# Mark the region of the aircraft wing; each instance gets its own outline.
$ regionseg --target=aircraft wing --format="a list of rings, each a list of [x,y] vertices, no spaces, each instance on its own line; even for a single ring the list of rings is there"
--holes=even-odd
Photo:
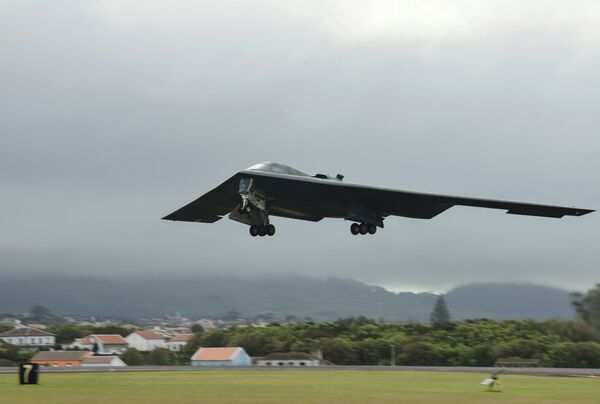
[[[255,183],[268,197],[272,215],[305,220],[317,221],[324,217],[341,218],[358,221],[376,219],[374,223],[380,223],[381,218],[392,215],[413,218],[430,219],[454,206],[469,206],[504,210],[509,214],[525,215],[558,218],[565,216],[582,216],[594,210],[499,200],[440,195],[345,183],[340,181],[312,177],[252,171],[241,171],[199,198],[163,218],[167,220],[212,223],[220,219],[236,208],[240,202],[239,187],[240,179],[251,177]]]
[[[512,214],[559,218],[566,216],[581,216],[594,211],[586,209],[510,201],[452,196],[414,192],[346,183],[339,181],[322,179],[311,177],[297,177],[284,175],[241,172],[254,177],[257,185],[266,191],[268,195],[273,197],[273,204],[293,203],[299,210],[302,205],[306,205],[306,210],[314,216],[325,217],[344,217],[344,213],[356,206],[361,210],[366,210],[384,217],[391,215],[415,218],[430,219],[454,206],[468,206],[506,210],[508,214]]]
[[[239,202],[239,196],[237,192],[239,183],[239,176],[236,174],[212,190],[195,200],[174,212],[162,218],[166,220],[210,223],[216,222],[235,208]]]
[[[386,207],[391,215],[405,216],[405,213],[409,213],[409,217],[413,217],[429,219],[443,212],[453,206],[466,206],[506,210],[506,214],[524,215],[557,218],[561,218],[564,216],[581,216],[585,214],[593,212],[593,210],[582,209],[578,208],[547,205],[511,201],[475,198],[440,195],[399,191],[386,191],[387,195],[397,204],[389,204],[389,202],[383,202],[383,206],[390,205]]]

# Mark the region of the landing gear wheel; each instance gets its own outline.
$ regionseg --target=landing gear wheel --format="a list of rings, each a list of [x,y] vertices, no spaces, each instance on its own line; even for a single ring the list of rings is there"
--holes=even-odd
[[[377,230],[377,226],[370,224],[372,225],[369,225],[368,229],[368,233],[372,235],[373,234],[375,234]]]
[[[258,229],[258,235],[262,237],[266,235],[267,233],[267,226],[259,226]]]
[[[365,223],[361,223],[359,227],[359,231],[361,235],[366,235],[369,229],[369,225]]]
[[[273,236],[275,233],[276,229],[274,225],[270,224],[266,226],[266,234],[269,236]]]
[[[350,227],[350,230],[353,235],[357,235],[359,232],[359,224],[357,223],[352,223]]]
[[[251,225],[249,229],[249,232],[252,237],[255,237],[259,234],[259,230],[257,226],[253,225]]]

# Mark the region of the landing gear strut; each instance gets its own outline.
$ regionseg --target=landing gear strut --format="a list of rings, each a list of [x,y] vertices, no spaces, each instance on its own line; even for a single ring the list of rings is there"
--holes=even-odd
[[[353,235],[359,235],[357,234],[366,235],[367,233],[371,234],[375,234],[377,230],[377,226],[372,224],[362,223],[352,223],[350,227],[350,230]]]
[[[251,212],[251,208],[249,203],[247,195],[243,195],[245,196],[242,196],[242,202],[239,206],[238,208],[238,212],[241,214],[248,214]]]
[[[263,237],[267,235],[269,236],[273,236],[275,234],[276,230],[275,226],[271,224],[267,224],[269,225],[251,225],[249,229],[249,232],[252,237],[260,236]]]

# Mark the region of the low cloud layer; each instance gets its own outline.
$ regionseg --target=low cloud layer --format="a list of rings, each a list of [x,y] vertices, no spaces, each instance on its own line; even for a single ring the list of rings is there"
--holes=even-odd
[[[449,194],[532,201],[595,209],[600,207],[599,123],[600,9],[593,1],[557,2],[434,1],[318,2],[79,1],[52,3],[9,1],[0,4],[0,197],[0,251],[2,272],[60,272],[114,275],[152,273],[300,273],[319,276],[347,276],[397,289],[441,290],[468,281],[533,281],[582,290],[598,280],[598,214],[560,220],[513,216],[497,211],[455,207],[430,221],[388,217],[385,229],[372,237],[351,237],[347,221],[325,220],[318,224],[274,218],[279,230],[275,238],[251,239],[245,227],[226,219],[212,225],[164,222],[158,219],[216,186],[236,171],[261,161],[282,161],[308,172],[344,173],[346,181]]]

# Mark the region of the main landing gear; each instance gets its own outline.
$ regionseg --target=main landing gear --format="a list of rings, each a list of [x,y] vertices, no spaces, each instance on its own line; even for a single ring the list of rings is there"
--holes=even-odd
[[[366,235],[367,233],[371,234],[375,234],[377,230],[377,226],[372,224],[362,223],[352,223],[351,227],[350,225],[350,230],[353,235],[359,235],[357,234]]]
[[[267,235],[272,237],[275,233],[276,229],[274,225],[270,224],[266,225],[251,225],[249,231],[251,236],[253,237],[260,236],[262,237]]]

